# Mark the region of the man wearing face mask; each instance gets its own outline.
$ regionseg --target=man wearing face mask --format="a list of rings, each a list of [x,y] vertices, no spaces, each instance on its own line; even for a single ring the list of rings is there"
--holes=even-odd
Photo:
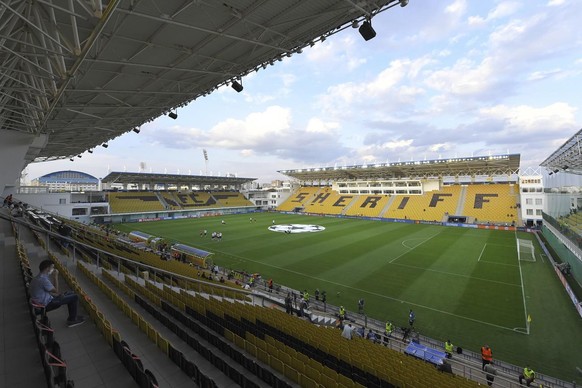
[[[30,292],[32,301],[45,307],[45,311],[48,312],[56,309],[63,305],[67,305],[69,315],[67,321],[67,326],[72,327],[80,325],[85,322],[82,316],[77,315],[78,303],[78,295],[72,292],[59,293],[58,288],[58,272],[55,268],[51,260],[45,260],[40,263],[39,268],[40,272],[37,276],[33,278],[30,284]]]

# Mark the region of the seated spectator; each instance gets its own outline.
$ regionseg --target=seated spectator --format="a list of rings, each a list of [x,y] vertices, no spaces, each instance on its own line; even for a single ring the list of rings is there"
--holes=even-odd
[[[78,303],[78,295],[72,292],[59,293],[58,286],[58,272],[55,268],[51,260],[43,260],[39,266],[40,273],[31,280],[30,287],[31,300],[35,303],[45,307],[46,312],[54,310],[66,304],[68,308],[68,313],[67,326],[72,327],[80,325],[84,322],[84,317],[77,315]],[[50,281],[51,276],[55,285]]]
[[[5,197],[3,203],[3,207],[10,207],[10,206],[12,202],[12,194],[9,194],[9,195]]]

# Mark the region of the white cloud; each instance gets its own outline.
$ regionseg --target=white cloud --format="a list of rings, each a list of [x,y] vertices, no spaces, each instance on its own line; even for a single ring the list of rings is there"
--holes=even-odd
[[[560,74],[564,72],[560,69],[553,69],[551,70],[539,71],[535,71],[529,74],[527,78],[528,81],[537,81],[555,76]]]
[[[378,73],[374,78],[367,82],[352,82],[335,85],[329,88],[326,94],[319,97],[319,104],[327,114],[340,117],[346,117],[361,111],[363,107],[369,110],[377,110],[378,106],[382,106],[382,111],[398,110],[400,106],[414,103],[414,98],[424,93],[423,89],[417,85],[416,81],[422,73],[423,69],[434,61],[428,55],[414,60],[403,58],[391,61],[389,66]]]
[[[513,106],[499,105],[479,110],[483,118],[488,118],[503,121],[506,132],[509,136],[518,136],[522,141],[535,134],[540,136],[545,132],[560,132],[566,129],[576,128],[576,114],[577,108],[562,102],[557,102],[541,108],[537,108],[525,105]]]
[[[359,40],[356,41],[360,34],[355,34],[351,35],[347,35],[338,40],[333,40],[329,39],[324,42],[320,42],[306,51],[306,56],[308,60],[326,68],[332,68],[336,71],[344,68],[349,71],[355,70],[366,63],[367,59],[359,54]]]
[[[451,67],[435,71],[425,79],[426,85],[440,92],[444,92],[459,95],[470,95],[482,93],[489,90],[497,79],[495,66],[494,68],[491,58],[485,58],[482,62],[478,64],[471,60],[467,59],[460,59]]]
[[[381,145],[382,148],[390,150],[402,149],[410,146],[415,141],[412,139],[407,139],[405,140],[390,141]]]
[[[331,134],[335,133],[339,126],[338,122],[325,122],[318,118],[311,118],[308,123],[306,128],[306,132]]]
[[[490,22],[499,19],[504,18],[513,14],[517,12],[522,5],[521,3],[514,1],[503,1],[490,11],[486,17],[476,16],[470,16],[468,19],[468,24],[471,26],[481,26],[485,25]]]
[[[566,0],[551,0],[548,2],[548,6],[558,6],[562,5],[566,3]]]
[[[467,9],[467,5],[466,0],[454,0],[453,3],[452,3],[445,8],[445,13],[447,13],[455,16],[456,17],[460,17],[465,14],[465,13]]]
[[[304,127],[294,123],[291,109],[279,106],[271,106],[262,111],[249,113],[245,118],[227,118],[215,124],[208,130],[175,126],[162,131],[158,131],[151,134],[157,144],[172,149],[204,147],[238,151],[242,157],[275,155],[283,159],[289,159],[299,161],[324,160],[332,160],[347,150],[339,142],[339,124],[317,118],[308,119]]]

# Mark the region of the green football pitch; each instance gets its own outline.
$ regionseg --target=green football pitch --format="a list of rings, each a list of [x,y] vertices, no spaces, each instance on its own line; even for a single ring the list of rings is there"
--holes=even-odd
[[[345,306],[348,310],[357,311],[357,299],[365,298],[365,312],[373,318],[392,321],[398,326],[406,326],[409,309],[414,309],[416,316],[415,326],[421,334],[444,341],[450,339],[455,345],[478,352],[482,345],[487,344],[492,348],[494,357],[520,366],[528,364],[538,372],[571,381],[580,375],[575,367],[582,367],[582,323],[545,255],[540,250],[534,235],[527,233],[349,219],[268,213],[260,213],[115,225],[122,231],[138,230],[213,252],[215,262],[223,267],[260,273],[263,277],[299,290],[326,290],[329,304]],[[326,229],[319,232],[287,234],[268,230],[274,220],[277,225],[288,224],[318,225]],[[517,251],[517,239],[532,240],[535,247],[534,256],[523,254],[520,261]],[[222,242],[212,241],[209,235],[214,231],[223,233]],[[202,229],[209,230],[206,238],[199,236]],[[251,223],[250,216],[257,220]]]

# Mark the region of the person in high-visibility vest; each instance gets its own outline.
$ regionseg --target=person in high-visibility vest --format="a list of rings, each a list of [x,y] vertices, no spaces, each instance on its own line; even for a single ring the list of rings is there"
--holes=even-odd
[[[344,307],[342,306],[340,306],[339,311],[339,316],[340,320],[344,320],[345,318],[345,316],[346,312]]]
[[[526,386],[530,387],[528,386],[534,381],[535,377],[535,371],[527,366],[523,369],[523,371],[519,376],[519,383],[523,385],[523,381],[525,378]]]
[[[394,332],[394,327],[391,321],[387,321],[385,327],[385,332],[387,337],[391,337],[393,330]]]
[[[486,368],[485,367],[485,365],[490,364],[492,360],[492,352],[491,348],[487,345],[485,345],[481,348],[482,362],[482,369]]]
[[[448,358],[452,358],[452,355],[454,350],[454,346],[451,341],[450,339],[446,341],[444,345],[445,349],[446,357]]]

